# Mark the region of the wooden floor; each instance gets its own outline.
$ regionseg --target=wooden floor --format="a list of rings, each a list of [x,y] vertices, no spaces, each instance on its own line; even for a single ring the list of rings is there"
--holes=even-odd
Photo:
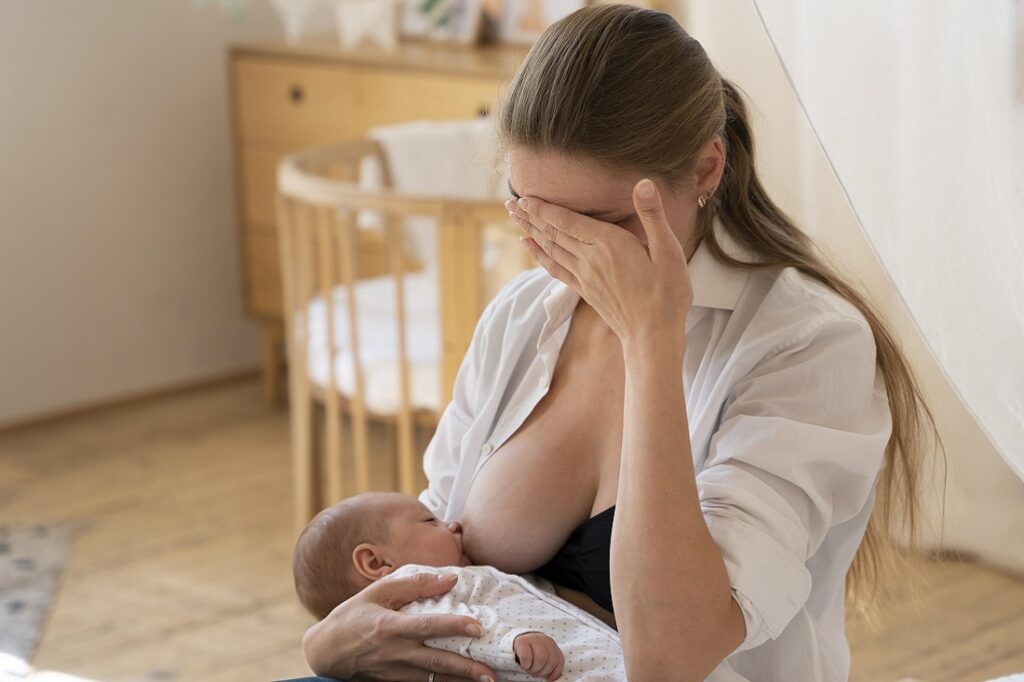
[[[291,586],[290,557],[292,542],[287,416],[265,406],[258,382],[247,380],[0,434],[0,523],[74,522],[82,526],[34,665],[101,681],[267,680],[306,673],[298,642],[311,620],[298,608]],[[850,624],[854,682],[894,682],[908,677],[931,682],[974,682],[1024,670],[1024,583],[970,563],[924,561],[929,582],[915,610],[903,585],[888,586],[884,617],[873,634],[862,622]]]

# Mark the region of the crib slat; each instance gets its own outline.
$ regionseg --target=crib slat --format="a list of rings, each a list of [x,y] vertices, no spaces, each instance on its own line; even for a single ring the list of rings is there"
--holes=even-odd
[[[325,448],[323,454],[329,504],[344,498],[342,464],[341,425],[342,419],[339,390],[336,377],[336,357],[339,346],[335,339],[333,289],[336,280],[332,255],[333,241],[330,208],[320,206],[315,209],[315,223],[319,269],[319,291],[325,307],[327,354],[327,379],[325,394],[324,434]]]
[[[453,207],[448,207],[442,214],[439,229],[439,248],[441,287],[442,359],[441,405],[446,405],[451,399],[456,374],[471,340],[476,324],[483,307],[483,274],[481,260],[482,228],[471,216]]]
[[[416,477],[416,465],[413,447],[413,437],[409,356],[406,342],[407,334],[405,283],[405,273],[403,247],[404,229],[400,222],[396,227],[397,217],[393,214],[388,214],[385,221],[385,240],[389,269],[395,281],[396,327],[398,342],[398,359],[400,398],[399,411],[397,415],[398,435],[399,490],[408,495],[415,495],[419,492]]]
[[[281,249],[283,290],[287,314],[286,319],[291,328],[286,335],[289,357],[290,408],[292,412],[293,482],[297,530],[301,530],[320,507],[319,491],[316,484],[317,474],[312,435],[312,399],[308,383],[307,348],[308,321],[305,306],[309,299],[309,264],[305,254],[308,250],[299,246],[305,239],[300,217],[304,213],[302,205],[279,196],[277,201],[278,225]]]
[[[340,265],[348,301],[348,307],[350,338],[350,347],[354,380],[354,391],[350,402],[353,432],[356,487],[357,493],[368,491],[370,487],[368,443],[368,432],[365,384],[359,349],[359,314],[356,297],[357,255],[356,215],[354,211],[339,208],[335,216],[334,224],[338,234]]]

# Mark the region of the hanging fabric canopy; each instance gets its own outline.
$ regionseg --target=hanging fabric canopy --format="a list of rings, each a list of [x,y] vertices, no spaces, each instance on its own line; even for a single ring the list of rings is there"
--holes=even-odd
[[[807,0],[754,0],[758,13],[806,115],[878,259],[949,383],[1000,455],[1024,479],[1024,0],[921,0],[836,3]]]

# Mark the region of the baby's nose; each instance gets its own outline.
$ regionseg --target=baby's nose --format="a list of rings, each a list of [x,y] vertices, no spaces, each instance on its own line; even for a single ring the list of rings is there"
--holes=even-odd
[[[462,533],[462,528],[461,523],[457,522],[450,522],[448,525],[449,530],[453,533]]]

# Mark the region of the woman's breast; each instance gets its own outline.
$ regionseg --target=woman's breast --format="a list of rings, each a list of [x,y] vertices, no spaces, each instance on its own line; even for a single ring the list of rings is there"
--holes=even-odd
[[[558,359],[550,388],[516,432],[495,451],[477,473],[466,499],[462,521],[466,553],[476,563],[491,565],[506,572],[521,573],[535,570],[554,556],[577,526],[615,501],[622,432],[622,390],[624,378],[621,362],[594,354],[575,354],[568,339]]]

